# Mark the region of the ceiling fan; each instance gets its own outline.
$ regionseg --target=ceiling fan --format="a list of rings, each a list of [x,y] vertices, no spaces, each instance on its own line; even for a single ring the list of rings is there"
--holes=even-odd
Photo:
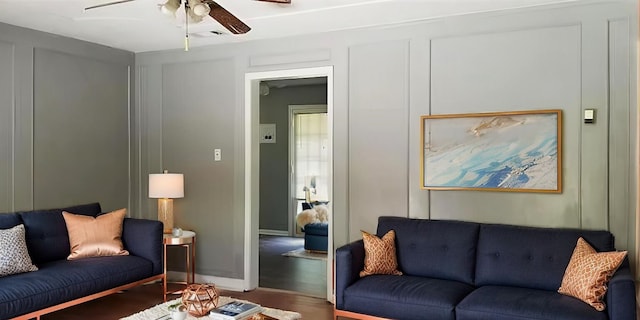
[[[251,28],[230,12],[212,0],[167,0],[165,3],[159,6],[161,12],[167,15],[175,16],[177,11],[183,6],[186,14],[185,23],[186,30],[185,37],[185,51],[188,51],[189,46],[188,41],[188,24],[200,22],[208,15],[234,34],[244,34],[250,31]],[[119,0],[87,7],[84,10],[89,10],[129,2],[136,0]],[[288,4],[292,0],[257,0],[266,2],[283,3]]]

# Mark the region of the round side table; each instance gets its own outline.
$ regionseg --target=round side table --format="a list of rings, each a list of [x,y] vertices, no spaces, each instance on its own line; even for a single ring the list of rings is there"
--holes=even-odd
[[[196,233],[192,231],[183,231],[181,236],[174,236],[171,234],[163,234],[163,246],[164,252],[163,257],[164,261],[164,272],[163,289],[164,301],[168,300],[166,295],[170,294],[181,293],[182,290],[171,292],[167,292],[167,248],[170,246],[178,246],[186,249],[186,277],[185,282],[178,282],[176,283],[188,285],[195,282],[195,268],[196,256],[195,252],[196,238]]]

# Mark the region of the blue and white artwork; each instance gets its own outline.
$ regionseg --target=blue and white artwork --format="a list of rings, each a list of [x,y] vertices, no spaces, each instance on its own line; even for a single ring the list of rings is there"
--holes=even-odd
[[[561,114],[559,110],[463,115],[424,116],[422,120],[424,149],[423,162],[423,187],[429,189],[487,189],[505,191],[560,192],[559,174],[560,130]]]

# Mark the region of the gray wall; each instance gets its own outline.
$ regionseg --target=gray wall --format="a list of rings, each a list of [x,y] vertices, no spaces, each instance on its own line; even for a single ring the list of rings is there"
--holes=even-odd
[[[130,69],[134,63],[133,53],[0,23],[0,212],[58,207],[91,202],[100,202],[104,210],[113,210],[130,206],[130,150],[129,143]]]
[[[335,247],[360,237],[360,230],[374,231],[380,215],[463,220],[554,227],[571,227],[612,230],[619,248],[635,252],[636,150],[637,87],[635,71],[637,4],[631,0],[581,5],[565,4],[549,7],[469,15],[381,28],[374,28],[283,39],[275,39],[199,48],[186,53],[178,50],[137,54],[138,110],[140,127],[141,177],[161,169],[164,160],[186,173],[186,198],[176,201],[181,223],[192,227],[204,237],[199,242],[197,272],[211,275],[243,279],[244,221],[244,73],[321,66],[334,66],[333,165],[334,169],[333,218]],[[560,108],[564,113],[563,194],[553,194],[441,191],[420,190],[420,115],[433,114],[537,109]],[[162,81],[193,78],[193,71],[210,75],[188,83],[192,90],[208,93],[181,96],[181,101],[162,101],[168,97],[180,96],[184,86],[162,85]],[[597,108],[599,117],[594,125],[583,125],[581,118],[583,108]],[[211,162],[213,147],[223,146],[223,162]],[[189,158],[201,153],[210,157],[206,165]],[[141,213],[155,205],[140,197]],[[181,124],[181,130],[172,129],[174,120]],[[220,245],[216,239],[225,239],[225,246]],[[205,116],[209,125],[202,125]]]
[[[262,229],[288,232],[288,228],[289,180],[288,166],[289,162],[288,150],[289,146],[289,113],[288,106],[293,105],[326,104],[327,100],[327,85],[307,85],[279,88],[271,88],[269,95],[260,96],[260,123],[276,123],[276,144],[260,144],[260,217],[259,228]]]

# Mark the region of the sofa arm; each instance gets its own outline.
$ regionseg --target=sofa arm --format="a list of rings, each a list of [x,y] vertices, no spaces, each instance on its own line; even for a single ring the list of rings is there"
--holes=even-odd
[[[336,250],[335,262],[336,266],[335,276],[336,286],[335,290],[336,296],[336,309],[343,309],[344,305],[344,293],[345,289],[359,279],[359,273],[364,267],[364,261],[365,255],[363,240],[359,240],[345,245]]]
[[[606,301],[608,316],[610,320],[636,320],[636,314],[635,283],[627,260],[616,272],[610,280],[608,286]]]
[[[160,221],[131,218],[125,218],[123,225],[122,239],[124,247],[133,255],[148,259],[153,263],[153,275],[163,274],[163,225]]]

